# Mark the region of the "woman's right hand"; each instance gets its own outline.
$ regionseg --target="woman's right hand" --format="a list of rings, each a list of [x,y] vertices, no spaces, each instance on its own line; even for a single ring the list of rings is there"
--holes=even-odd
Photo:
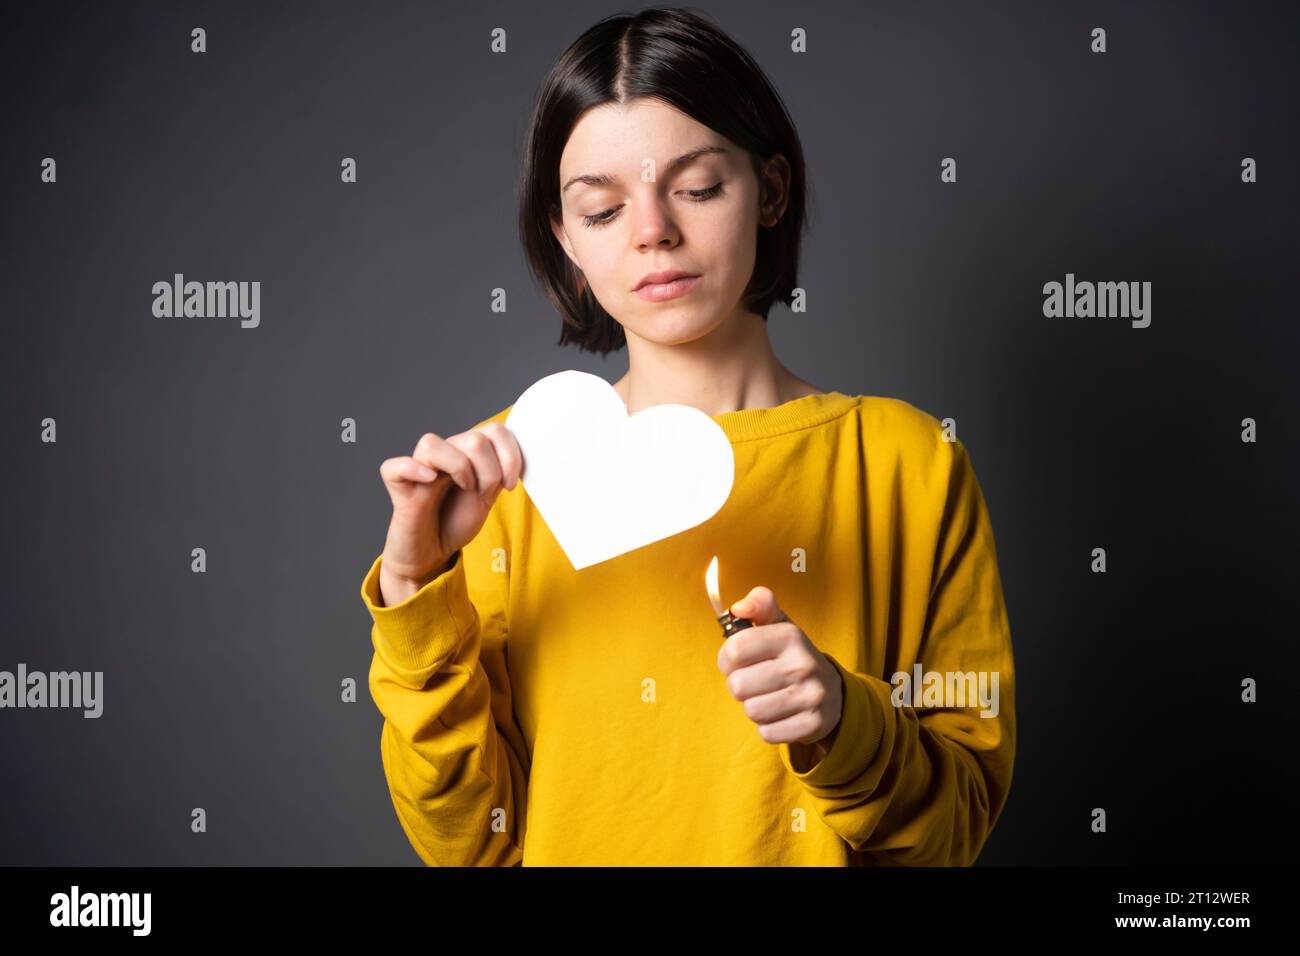
[[[405,600],[442,572],[456,552],[477,535],[502,487],[514,489],[523,468],[522,453],[514,435],[498,421],[444,439],[433,433],[423,434],[411,455],[386,459],[379,471],[392,500],[393,512],[381,561],[381,590],[387,607]]]

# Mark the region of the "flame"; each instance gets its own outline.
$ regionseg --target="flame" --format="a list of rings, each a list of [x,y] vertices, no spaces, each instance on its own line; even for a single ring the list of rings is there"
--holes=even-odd
[[[706,588],[715,607],[720,606],[720,602],[718,582],[718,560],[715,554],[706,572]]]

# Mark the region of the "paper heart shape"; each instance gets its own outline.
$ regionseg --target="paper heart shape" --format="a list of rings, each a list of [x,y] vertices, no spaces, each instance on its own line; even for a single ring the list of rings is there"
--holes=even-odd
[[[654,405],[629,416],[622,398],[603,378],[574,369],[551,374],[530,386],[513,405],[503,424],[514,434],[523,455],[522,485],[576,571],[699,525],[715,514],[728,499],[734,479],[734,453],[726,433],[707,414],[690,406],[671,404]]]

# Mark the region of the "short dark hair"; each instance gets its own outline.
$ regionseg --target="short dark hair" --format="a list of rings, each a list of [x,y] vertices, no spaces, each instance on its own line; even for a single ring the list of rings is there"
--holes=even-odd
[[[742,301],[765,320],[776,300],[790,304],[796,286],[800,241],[805,219],[805,168],[800,140],[783,101],[753,58],[705,16],[686,8],[650,8],[635,14],[611,15],[592,26],[560,56],[541,86],[530,123],[523,155],[519,199],[519,231],[529,267],[563,320],[558,345],[574,343],[581,349],[604,355],[627,345],[623,328],[598,302],[585,282],[579,291],[580,274],[552,232],[549,220],[562,221],[558,166],[566,142],[579,118],[590,108],[611,102],[621,104],[638,97],[657,97],[748,151],[762,188],[761,164],[779,152],[787,159],[791,172],[787,207],[775,226],[759,225],[754,272]]]

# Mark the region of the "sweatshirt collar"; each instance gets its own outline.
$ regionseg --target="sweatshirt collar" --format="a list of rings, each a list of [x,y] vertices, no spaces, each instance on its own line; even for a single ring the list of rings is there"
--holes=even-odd
[[[773,407],[743,409],[710,416],[723,430],[731,442],[735,442],[766,438],[830,422],[859,405],[862,398],[833,391],[804,396]]]

